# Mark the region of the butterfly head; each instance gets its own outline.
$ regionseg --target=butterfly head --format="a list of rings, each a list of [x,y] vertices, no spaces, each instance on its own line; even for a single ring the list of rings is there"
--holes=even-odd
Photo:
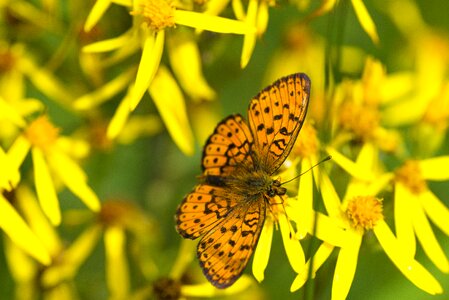
[[[281,182],[278,180],[273,180],[270,186],[268,187],[267,194],[269,197],[282,196],[286,194],[286,188],[285,188],[281,186]]]

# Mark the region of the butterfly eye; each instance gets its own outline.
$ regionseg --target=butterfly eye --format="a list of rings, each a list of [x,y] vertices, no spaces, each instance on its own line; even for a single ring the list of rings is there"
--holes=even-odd
[[[267,192],[267,195],[270,197],[274,197],[276,194],[275,190],[274,190],[270,187]]]

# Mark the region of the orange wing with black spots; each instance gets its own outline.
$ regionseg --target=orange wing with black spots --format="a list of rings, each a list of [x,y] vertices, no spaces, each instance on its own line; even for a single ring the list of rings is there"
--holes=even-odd
[[[279,189],[280,183],[271,179],[271,176],[283,162],[290,152],[305,118],[310,90],[310,81],[305,74],[294,74],[280,79],[259,93],[251,102],[248,111],[249,127],[241,115],[231,115],[219,123],[207,141],[203,151],[201,183],[190,193],[186,196],[178,208],[176,215],[177,230],[184,238],[195,239],[201,237],[197,250],[198,258],[204,274],[213,285],[219,288],[225,288],[234,283],[241,275],[256,247],[265,219],[268,205],[279,202],[272,198],[286,194],[284,189]]]
[[[255,140],[253,146],[260,155],[262,164],[273,173],[277,170],[284,161],[290,152],[301,128],[305,118],[309,100],[310,88],[310,80],[306,74],[299,73],[281,78],[270,86],[266,88],[251,100],[248,111],[249,124]]]
[[[209,137],[203,150],[202,166],[204,175],[224,176],[229,174],[233,171],[234,167],[243,161],[251,158],[249,154],[251,145],[254,141],[248,126],[242,117],[243,116],[237,114],[229,116],[218,124],[213,134]]]
[[[177,230],[184,238],[195,239],[209,231],[219,224],[230,212],[233,207],[237,204],[239,199],[235,199],[229,196],[224,188],[211,186],[206,184],[199,184],[191,193],[186,196],[181,204],[178,208],[176,215]]]
[[[210,282],[219,288],[224,288],[229,286],[235,282],[241,275],[245,268],[256,246],[264,223],[266,211],[266,202],[259,198],[259,201],[249,202],[242,202],[245,204],[235,207],[223,221],[219,223],[211,230],[206,233],[200,241],[197,248],[197,253],[203,272]]]

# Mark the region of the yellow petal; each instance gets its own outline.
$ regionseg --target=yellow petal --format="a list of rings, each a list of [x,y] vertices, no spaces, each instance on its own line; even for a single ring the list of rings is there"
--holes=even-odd
[[[256,24],[257,32],[258,36],[261,36],[266,30],[268,25],[269,17],[269,12],[268,1],[261,1],[259,4],[259,8],[257,14],[257,19]]]
[[[212,100],[216,97],[214,90],[209,86],[202,73],[201,58],[197,43],[190,34],[183,33],[172,34],[172,37],[168,39],[169,44],[168,51],[171,66],[175,75],[185,92],[195,100],[203,101],[204,100]]]
[[[41,263],[48,266],[51,262],[51,259],[49,254],[37,236],[31,231],[27,225],[16,211],[7,200],[0,193],[0,228],[8,235],[12,242]]]
[[[253,33],[257,30],[254,26],[250,26],[245,22],[209,15],[189,11],[179,10],[175,10],[174,15],[174,21],[176,24],[183,25],[209,31],[221,33],[245,34],[249,33]]]
[[[108,139],[114,140],[120,133],[125,125],[131,112],[129,109],[132,89],[132,86],[128,91],[128,92],[124,98],[120,103],[113,116],[108,126],[106,135]]]
[[[178,253],[176,259],[173,264],[170,272],[169,277],[174,279],[179,280],[182,276],[187,268],[194,259],[196,255],[196,242],[188,239],[182,239],[181,244],[178,248]]]
[[[22,135],[21,135],[17,137],[17,138],[14,142],[9,149],[7,153],[7,158],[10,162],[11,166],[18,169],[22,164],[24,160],[30,149],[31,145],[29,141]]]
[[[138,69],[134,86],[131,94],[130,105],[130,109],[134,110],[139,103],[142,97],[149,87],[156,73],[159,66],[162,54],[165,37],[165,32],[162,30],[155,33],[149,32],[146,37],[144,42],[142,54]]]
[[[443,204],[429,189],[420,195],[421,203],[422,206],[428,216],[445,234],[449,236],[449,211],[448,207]]]
[[[18,284],[28,282],[34,282],[37,266],[36,262],[23,250],[15,244],[8,238],[3,239],[5,249],[4,250],[5,257],[8,264],[8,271],[11,275],[17,285]],[[17,297],[17,299],[28,299],[26,298],[21,298]],[[27,298],[30,299],[34,297],[30,296]]]
[[[225,289],[218,289],[213,286],[208,282],[202,284],[190,285],[181,285],[181,294],[185,297],[189,298],[206,297],[213,297],[236,294],[248,289],[249,286],[255,282],[247,275],[243,275],[231,286]]]
[[[346,247],[352,243],[352,235],[348,233],[348,231],[343,229],[340,225],[341,222],[339,222],[334,219],[320,213],[316,213],[317,222],[309,225],[312,227],[310,229],[310,234],[316,236],[317,238],[334,246],[341,247]],[[317,226],[314,229],[313,226]]]
[[[252,267],[252,271],[254,276],[258,282],[262,282],[264,279],[264,272],[267,266],[269,259],[271,248],[273,232],[273,222],[271,218],[267,218],[265,222],[254,254]]]
[[[101,232],[101,228],[98,224],[87,228],[64,252],[63,260],[57,264],[45,270],[42,275],[41,280],[43,287],[52,287],[68,279],[73,279],[81,265],[91,254],[99,239]]]
[[[34,170],[34,175],[36,190],[41,207],[45,214],[49,219],[53,225],[59,225],[61,221],[61,214],[60,210],[59,203],[53,181],[51,177],[49,169],[44,157],[43,151],[37,148],[32,148],[32,154]]]
[[[244,20],[246,15],[243,5],[243,4],[241,0],[232,0],[232,7],[234,14],[238,20]]]
[[[40,239],[50,254],[54,257],[60,254],[60,252],[63,247],[62,241],[59,238],[55,230],[48,221],[38,204],[37,200],[32,192],[25,185],[21,185],[16,191],[17,197],[17,202],[20,209],[29,224],[31,228],[40,238]]]
[[[126,241],[125,232],[120,227],[110,227],[105,230],[104,237],[106,257],[106,280],[109,292],[112,298],[119,299],[125,299],[129,292],[129,274],[127,260],[125,251]]]
[[[86,205],[90,209],[94,211],[99,211],[100,207],[100,202],[98,198],[92,189],[86,184],[87,177],[83,170],[69,157],[62,153],[63,152],[53,151],[48,157],[49,161],[51,164],[52,168],[58,175],[61,180],[62,180],[69,190],[81,199]]]
[[[280,228],[284,246],[289,262],[292,268],[295,272],[299,272],[304,266],[305,262],[305,257],[304,252],[300,243],[294,236],[293,228],[290,223],[285,214],[281,213],[282,214],[278,214],[278,220]]]
[[[352,244],[349,246],[341,248],[338,256],[333,279],[332,290],[332,300],[342,300],[346,299],[353,281],[357,265],[358,255],[360,247],[362,240],[362,235],[354,234],[354,238]]]
[[[107,101],[112,99],[112,97],[116,95],[127,87],[134,77],[136,70],[135,68],[131,68],[124,72],[109,82],[105,84],[97,90],[90,93],[84,95],[74,101],[73,106],[75,109],[84,110],[91,109]]]
[[[407,188],[400,183],[395,183],[394,208],[395,229],[398,241],[402,244],[405,245],[409,256],[414,257],[416,250],[416,241],[414,233],[413,226],[411,218],[413,210],[410,206],[417,202],[409,200],[417,196],[409,192]]]
[[[12,164],[11,163],[8,157],[5,153],[1,147],[0,148],[0,165],[2,169],[0,173],[0,190],[4,190],[11,191],[11,189],[17,185],[20,179],[20,174],[18,169]]]
[[[106,52],[118,49],[124,47],[129,47],[130,45],[135,43],[134,40],[134,36],[132,31],[128,31],[123,34],[115,38],[110,39],[97,42],[87,45],[82,48],[82,51],[86,53],[93,53]]]
[[[379,44],[379,38],[378,36],[376,27],[374,23],[365,6],[362,1],[363,0],[351,0],[353,6],[357,17],[361,25],[364,30],[369,36],[375,45]]]
[[[298,204],[298,209],[296,209],[294,215],[288,214],[297,224],[297,231],[296,236],[300,239],[304,238],[309,230],[305,224],[310,224],[314,218],[315,211],[313,209],[313,174],[310,172],[308,172],[299,178],[299,188],[297,200]],[[310,160],[304,159],[301,166],[301,172],[308,170],[311,166]]]
[[[7,102],[0,96],[0,120],[4,119],[9,121],[15,125],[22,128],[26,126],[26,122],[16,109],[11,105]]]
[[[337,1],[335,0],[322,0],[321,3],[321,5],[313,12],[306,18],[309,19],[317,17],[323,15],[331,10],[335,5]]]
[[[413,211],[413,223],[415,232],[418,239],[423,249],[426,254],[430,259],[442,272],[449,273],[449,262],[437,240],[434,233],[424,212],[420,204],[416,203],[417,204],[412,205]],[[427,199],[427,197],[418,197],[421,203]],[[418,199],[412,197],[411,201],[417,201]]]
[[[315,254],[306,263],[303,268],[298,274],[294,280],[290,288],[290,291],[293,292],[298,290],[305,284],[308,279],[310,274],[311,278],[315,278],[315,275],[318,270],[330,256],[334,248],[334,246],[327,243],[322,243],[319,247]],[[312,265],[312,270],[309,270],[311,263]]]
[[[150,87],[149,92],[158,110],[160,115],[172,138],[179,148],[187,155],[192,155],[194,151],[193,136],[188,119],[183,95],[172,76],[166,68],[161,66]]]
[[[332,183],[327,175],[323,171],[320,181],[319,185],[323,200],[326,210],[330,216],[336,219],[340,219],[342,214],[341,206],[341,202],[339,197]]]
[[[104,14],[105,12],[109,7],[112,1],[108,0],[97,0],[91,10],[86,20],[84,27],[84,31],[88,32],[89,31],[94,27]]]
[[[328,154],[332,156],[332,160],[334,161],[347,172],[352,176],[360,180],[364,180],[368,181],[374,179],[374,176],[370,168],[365,167],[367,166],[362,166],[352,161],[343,155],[335,149],[331,147],[327,147],[326,150]],[[363,159],[364,162],[367,162],[367,160]],[[369,162],[371,165],[372,158]]]
[[[422,177],[429,180],[449,180],[449,172],[446,171],[449,170],[449,156],[439,156],[441,157],[436,157],[419,161],[419,166],[422,173]]]
[[[48,70],[42,67],[37,66],[31,59],[22,58],[20,61],[20,66],[19,66],[23,73],[25,73],[35,87],[45,95],[56,101],[61,104],[69,106],[73,100],[73,93],[68,89]]]
[[[131,117],[124,127],[117,139],[119,143],[124,144],[131,144],[137,139],[141,137],[154,135],[162,130],[163,126],[159,116],[153,115],[137,115]]]
[[[242,52],[240,65],[242,69],[245,68],[249,61],[253,52],[255,46],[257,35],[256,31],[253,33],[248,33],[244,35],[244,38]],[[245,21],[249,26],[255,26],[257,20],[258,0],[249,0],[248,9]]]
[[[404,275],[408,279],[417,287],[433,295],[442,293],[443,289],[437,280],[421,265],[411,257],[408,255],[404,255],[404,250],[406,249],[394,236],[384,221],[379,221],[373,230],[380,244],[389,258]]]

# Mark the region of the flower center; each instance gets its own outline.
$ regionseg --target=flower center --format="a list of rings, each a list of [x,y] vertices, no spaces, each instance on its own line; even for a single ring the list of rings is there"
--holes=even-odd
[[[355,135],[363,140],[368,139],[372,137],[376,128],[378,128],[380,118],[377,109],[373,106],[364,105],[360,105],[350,102],[346,102],[341,106],[340,111],[339,121],[342,127],[347,130],[352,131]]]
[[[25,136],[30,142],[33,146],[41,148],[44,150],[47,149],[54,144],[57,139],[59,135],[59,129],[54,126],[49,120],[47,116],[43,115],[34,120],[28,127],[25,132]]]
[[[372,229],[377,223],[379,221],[383,219],[383,212],[382,200],[372,196],[356,196],[350,200],[347,207],[346,214],[353,226],[355,228]]]
[[[410,161],[406,161],[404,165],[395,171],[395,180],[399,181],[409,188],[414,194],[419,194],[427,189],[427,185],[425,181],[422,177],[421,171],[418,162],[412,160],[408,160]]]
[[[293,152],[303,158],[308,157],[317,153],[319,146],[319,141],[317,137],[317,132],[315,128],[310,124],[306,123],[301,130],[300,134],[301,138],[297,139],[294,147]]]
[[[153,284],[153,291],[156,299],[180,299],[181,297],[181,286],[180,282],[174,280],[169,278],[158,278]]]
[[[148,0],[141,5],[142,9],[141,11],[131,11],[131,15],[142,15],[149,28],[155,31],[161,30],[167,27],[174,27],[174,11],[175,9],[173,5],[166,0]]]
[[[9,71],[14,68],[15,62],[15,58],[14,56],[8,48],[7,50],[0,51],[0,73],[5,73]]]

